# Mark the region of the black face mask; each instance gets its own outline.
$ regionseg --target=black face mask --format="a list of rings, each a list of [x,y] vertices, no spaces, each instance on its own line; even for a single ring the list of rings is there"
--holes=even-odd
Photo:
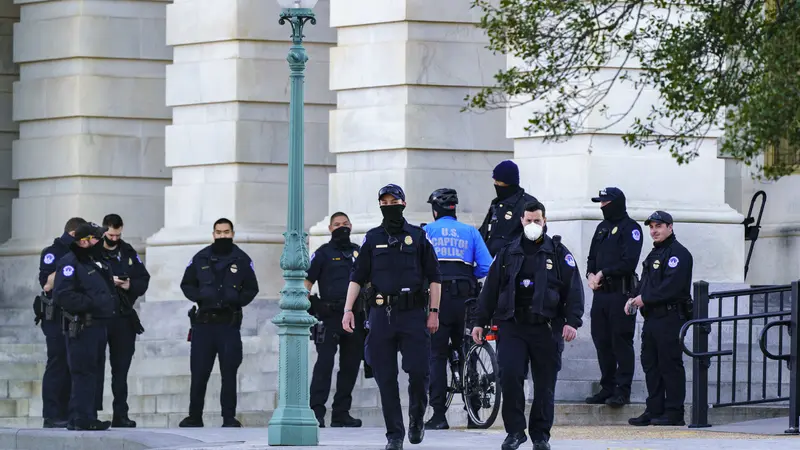
[[[404,223],[403,212],[406,205],[399,204],[394,205],[384,205],[380,207],[384,219],[381,225],[390,233],[396,233],[402,230]]]
[[[104,236],[103,239],[108,247],[111,247],[113,250],[119,243],[119,241],[113,241],[109,238],[106,236]]]
[[[216,238],[212,244],[211,249],[213,253],[221,255],[225,255],[231,253],[233,246],[233,238]]]
[[[512,196],[518,192],[520,188],[518,185],[502,186],[494,185],[497,197],[496,198],[500,200],[504,200]]]
[[[71,250],[76,256],[79,261],[84,262],[90,260],[96,246],[94,247],[83,248],[78,245],[78,241],[74,241],[70,246]]]
[[[350,239],[351,229],[348,227],[340,227],[332,231],[332,237],[331,241],[338,247],[343,248],[349,246],[351,243]]]
[[[622,219],[626,217],[626,202],[624,197],[618,197],[611,201],[610,203],[603,207],[601,209],[605,220],[613,221],[617,221]]]

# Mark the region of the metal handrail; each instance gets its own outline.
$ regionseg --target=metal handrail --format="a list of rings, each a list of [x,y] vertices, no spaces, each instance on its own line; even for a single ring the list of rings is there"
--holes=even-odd
[[[789,330],[790,333],[791,331],[792,320],[781,320],[771,322],[764,327],[759,336],[759,346],[763,354],[768,358],[774,360],[790,361],[791,358],[791,354],[785,354],[775,355],[768,351],[766,347],[766,339],[768,330],[776,326],[786,326]]]
[[[764,294],[784,292],[791,292],[791,285],[778,285],[776,286],[769,286],[754,288],[725,291],[719,291],[708,294],[709,299],[715,298],[715,299],[728,297],[732,297]]]
[[[729,356],[733,354],[733,350],[721,350],[714,352],[710,352],[694,353],[686,347],[685,338],[687,332],[690,327],[696,325],[730,322],[740,320],[767,318],[791,315],[791,311],[781,311],[775,312],[760,313],[736,316],[730,316],[700,319],[693,319],[686,322],[681,328],[679,336],[683,353],[692,358],[706,358],[718,356]]]

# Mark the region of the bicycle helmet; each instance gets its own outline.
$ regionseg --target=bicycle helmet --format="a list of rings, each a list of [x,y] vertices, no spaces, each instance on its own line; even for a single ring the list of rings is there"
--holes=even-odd
[[[449,188],[442,188],[436,190],[432,193],[430,195],[427,203],[447,209],[453,209],[456,204],[458,204],[458,198],[456,190]]]

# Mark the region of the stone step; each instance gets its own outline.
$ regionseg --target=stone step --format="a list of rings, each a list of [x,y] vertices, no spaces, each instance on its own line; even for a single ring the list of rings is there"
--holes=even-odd
[[[34,312],[32,306],[28,308],[4,308],[0,309],[0,327],[18,326],[23,327],[35,327],[34,320]]]
[[[555,425],[576,426],[626,425],[628,419],[642,414],[645,408],[644,404],[632,404],[615,410],[604,406],[569,403],[557,403],[555,411]],[[755,405],[709,409],[709,421],[713,426],[744,421],[788,416],[788,407],[781,407]],[[186,416],[186,412],[158,412],[156,413],[131,413],[130,417],[135,420],[139,428],[176,428],[181,420]],[[383,427],[384,423],[381,408],[376,407],[354,407],[351,412],[353,416],[362,419],[364,427]],[[245,427],[266,427],[272,415],[273,410],[252,410],[240,412],[237,417]],[[40,428],[42,424],[41,417],[0,417],[0,427]],[[452,428],[466,427],[466,413],[461,407],[451,406],[447,413],[448,422]],[[223,421],[218,412],[208,412],[203,415],[205,427],[220,427]],[[502,415],[500,413],[491,428],[501,429],[503,425]],[[691,406],[686,404],[686,423],[691,423]],[[99,416],[103,420],[111,420],[111,414],[102,411]],[[325,421],[326,425],[330,425],[330,412],[327,412]],[[407,426],[407,408],[404,407],[403,414],[404,420]],[[426,419],[431,415],[430,407]]]
[[[0,326],[0,344],[29,344],[44,343],[45,339],[40,327],[37,326],[31,321],[29,325],[9,326]]]

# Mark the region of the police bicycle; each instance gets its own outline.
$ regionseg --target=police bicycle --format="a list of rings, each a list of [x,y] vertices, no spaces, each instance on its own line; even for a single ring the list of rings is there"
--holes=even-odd
[[[466,411],[471,421],[470,428],[485,429],[491,427],[496,419],[500,409],[501,395],[499,372],[495,350],[491,344],[496,338],[497,326],[485,326],[482,343],[476,345],[471,336],[473,319],[477,305],[477,299],[471,298],[466,301],[466,308],[465,333],[460,349],[454,348],[451,343],[448,358],[448,375],[450,379],[446,392],[445,409],[449,408],[456,394],[460,394]]]

